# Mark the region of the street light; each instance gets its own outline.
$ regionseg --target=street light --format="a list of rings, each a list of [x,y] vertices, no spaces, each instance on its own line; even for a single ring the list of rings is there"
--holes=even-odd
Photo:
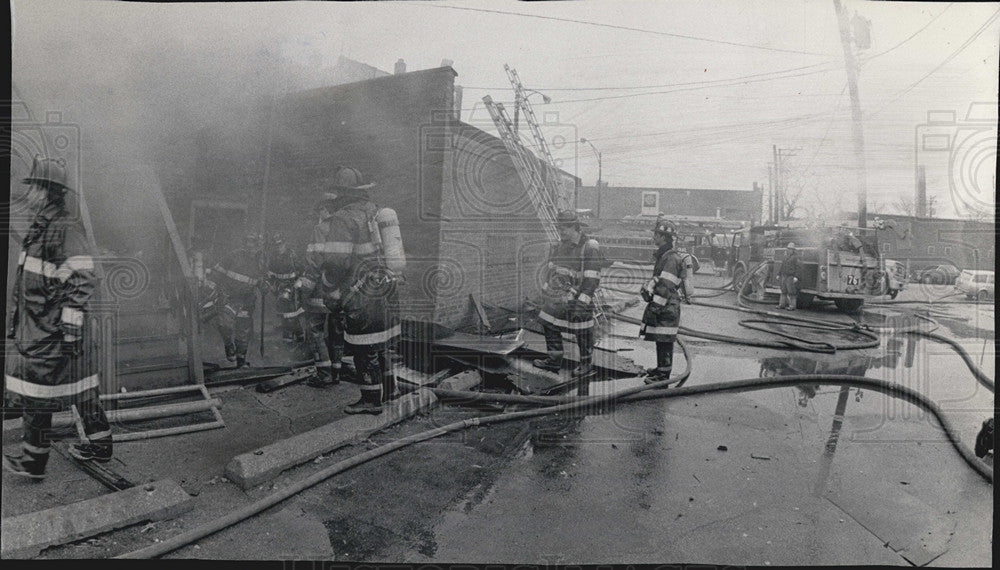
[[[515,134],[518,130],[520,105],[521,99],[520,91],[515,92],[514,122],[514,128]],[[534,94],[538,94],[542,96],[543,104],[548,104],[552,101],[550,97],[536,90],[522,88],[522,91],[526,92],[524,98],[525,100]]]
[[[596,149],[592,142],[585,138],[580,137],[579,142],[588,144],[596,154],[598,161],[599,172],[596,186],[597,200],[596,217],[600,218],[601,202],[602,170],[602,153]]]

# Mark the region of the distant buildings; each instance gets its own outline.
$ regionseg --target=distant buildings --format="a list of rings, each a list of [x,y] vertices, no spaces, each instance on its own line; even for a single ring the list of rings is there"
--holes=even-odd
[[[761,216],[762,192],[758,190],[704,189],[635,187],[596,186],[581,186],[578,190],[577,208],[592,210],[594,216],[600,219],[615,220],[633,216],[648,215],[655,216],[658,211],[670,216],[692,216],[751,222],[759,225]]]

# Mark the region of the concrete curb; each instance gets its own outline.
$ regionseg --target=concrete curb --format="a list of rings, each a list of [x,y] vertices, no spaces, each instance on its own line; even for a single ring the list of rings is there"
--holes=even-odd
[[[33,558],[47,547],[64,544],[148,520],[161,520],[175,517],[193,508],[192,499],[175,481],[165,479],[91,499],[9,518],[3,519],[0,537],[0,558]]]
[[[434,406],[438,400],[429,390],[421,389],[396,400],[385,406],[383,413],[377,416],[359,415],[349,416],[326,425],[234,457],[225,468],[225,476],[241,488],[246,490],[276,478],[281,472],[307,462],[339,448],[364,439],[373,433],[384,429]]]

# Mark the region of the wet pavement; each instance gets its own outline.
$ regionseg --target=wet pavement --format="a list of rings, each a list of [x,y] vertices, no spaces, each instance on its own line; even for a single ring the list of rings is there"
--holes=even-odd
[[[989,567],[992,561],[993,488],[964,463],[931,416],[920,408],[869,390],[828,385],[803,385],[755,391],[631,403],[603,413],[578,413],[469,429],[401,450],[330,479],[245,522],[172,553],[169,558],[362,560],[387,562],[686,563],[776,565],[876,564]],[[348,384],[322,394],[300,385],[267,396],[238,388],[221,393],[228,429],[121,446],[120,468],[137,481],[169,475],[197,496],[198,508],[180,519],[110,532],[90,540],[45,551],[42,558],[81,558],[113,556],[152,544],[247,504],[337,461],[383,443],[487,411],[443,407],[281,475],[274,483],[243,492],[221,479],[222,468],[233,455],[334,420],[357,389]],[[853,374],[885,379],[915,388],[938,403],[971,448],[982,421],[993,412],[993,394],[978,384],[957,354],[943,344],[897,332],[881,332],[878,348],[822,354],[754,348],[686,338],[693,370],[686,386],[789,374]],[[912,314],[931,315],[940,333],[958,340],[991,378],[995,376],[992,305],[886,305],[897,330],[901,321],[929,329],[935,325]],[[59,457],[53,457],[53,478],[33,488],[34,498],[4,476],[4,516],[106,493]],[[684,326],[760,340],[771,336],[738,325],[748,315],[716,308],[683,306]],[[646,367],[654,364],[653,345],[635,339],[638,326],[613,320],[613,331],[599,345]],[[591,383],[592,396],[639,385],[636,378]],[[852,319],[821,306],[797,313],[850,323]],[[731,293],[710,300],[733,305]],[[625,313],[637,317],[643,309],[635,306]],[[686,365],[678,351],[675,371]]]

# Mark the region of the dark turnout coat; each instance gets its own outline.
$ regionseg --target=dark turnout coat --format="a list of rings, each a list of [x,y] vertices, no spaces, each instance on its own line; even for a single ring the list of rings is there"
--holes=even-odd
[[[378,230],[370,224],[378,210],[375,204],[368,199],[359,199],[343,206],[328,219],[316,226],[312,241],[307,247],[307,259],[318,274],[316,286],[322,288],[324,301],[330,310],[343,316],[344,337],[345,343],[361,348],[378,348],[395,341],[401,331],[396,281],[379,256],[378,238],[371,233]]]
[[[539,318],[546,326],[570,333],[595,327],[593,296],[600,283],[600,272],[603,262],[599,242],[582,234],[576,242],[560,241],[551,247],[543,282],[544,304],[539,314]]]
[[[94,261],[90,254],[82,222],[71,217],[61,204],[51,202],[35,218],[22,244],[9,307],[12,311],[8,345],[5,369],[5,389],[19,397],[28,405],[62,408],[96,399],[100,380],[87,315],[97,284]]]
[[[679,326],[682,280],[687,277],[685,264],[681,255],[675,249],[662,247],[656,253],[652,279],[642,289],[652,296],[644,312],[642,319],[643,324],[640,332],[647,340],[663,342],[675,342]]]

